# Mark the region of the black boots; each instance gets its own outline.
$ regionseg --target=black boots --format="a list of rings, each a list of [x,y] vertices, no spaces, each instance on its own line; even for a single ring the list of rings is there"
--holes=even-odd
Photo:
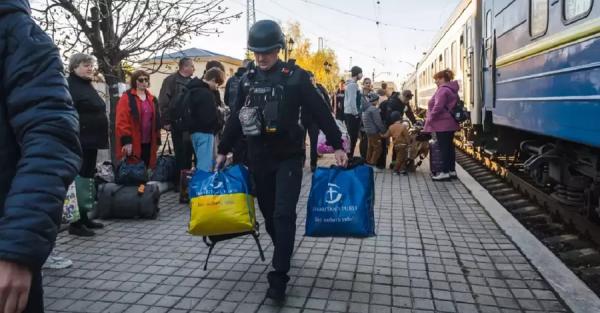
[[[277,304],[281,304],[285,301],[286,293],[287,282],[289,281],[289,277],[284,274],[280,274],[272,270],[267,276],[269,284],[269,287],[267,291],[266,297],[272,300]]]
[[[80,220],[71,224],[69,227],[69,234],[86,237],[94,236],[96,234],[90,229],[98,229],[103,228],[104,225],[100,223],[94,222],[88,218],[88,213],[94,209],[96,190],[95,188],[94,179],[78,176],[75,178],[77,199],[80,216]]]

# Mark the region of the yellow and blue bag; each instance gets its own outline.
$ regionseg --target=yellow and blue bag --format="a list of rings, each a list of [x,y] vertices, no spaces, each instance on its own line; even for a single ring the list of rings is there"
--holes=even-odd
[[[249,173],[245,167],[236,165],[217,172],[212,173],[197,170],[192,177],[189,186],[190,210],[189,234],[203,236],[210,236],[225,235],[251,232],[255,230],[256,225],[254,197],[251,193]]]

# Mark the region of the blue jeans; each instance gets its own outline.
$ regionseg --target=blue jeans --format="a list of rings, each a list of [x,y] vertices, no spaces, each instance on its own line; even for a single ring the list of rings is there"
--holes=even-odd
[[[214,139],[214,135],[210,133],[195,132],[191,134],[191,138],[196,157],[196,168],[203,171],[210,172],[213,167],[213,155]]]

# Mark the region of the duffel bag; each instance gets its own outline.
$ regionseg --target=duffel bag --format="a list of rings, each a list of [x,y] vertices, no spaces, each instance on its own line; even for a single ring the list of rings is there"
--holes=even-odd
[[[173,155],[170,142],[170,133],[167,133],[166,143],[163,146],[162,150],[159,156],[158,155],[156,166],[153,172],[150,180],[152,181],[176,183],[176,177],[177,165],[175,157]],[[165,148],[168,148],[168,154],[165,153]]]
[[[122,185],[133,186],[139,186],[139,184],[145,183],[147,180],[146,166],[142,160],[135,156],[131,156],[122,159],[117,167],[115,178],[115,183]]]
[[[132,218],[154,219],[158,216],[159,210],[159,206],[160,192],[158,186],[150,184],[151,185],[129,186],[119,185],[112,183],[101,184],[98,191],[98,206],[97,204],[98,217],[102,219],[115,218],[123,219]]]
[[[327,168],[318,168],[313,175],[311,188],[307,205],[306,236],[356,237],[367,237],[375,235],[374,211],[374,173],[371,167],[363,165],[360,159],[355,158],[348,168],[335,167]]]

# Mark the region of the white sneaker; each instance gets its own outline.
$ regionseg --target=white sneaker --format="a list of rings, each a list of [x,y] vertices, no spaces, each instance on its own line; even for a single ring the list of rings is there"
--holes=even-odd
[[[457,174],[456,171],[450,171],[449,174],[450,177],[453,178],[457,178]]]
[[[65,258],[58,255],[53,252],[48,258],[45,263],[44,262],[43,268],[50,269],[64,269],[70,267],[74,263],[70,260]]]
[[[438,173],[437,175],[433,176],[432,175],[432,180],[437,181],[449,180],[450,178],[450,174],[448,173]]]

